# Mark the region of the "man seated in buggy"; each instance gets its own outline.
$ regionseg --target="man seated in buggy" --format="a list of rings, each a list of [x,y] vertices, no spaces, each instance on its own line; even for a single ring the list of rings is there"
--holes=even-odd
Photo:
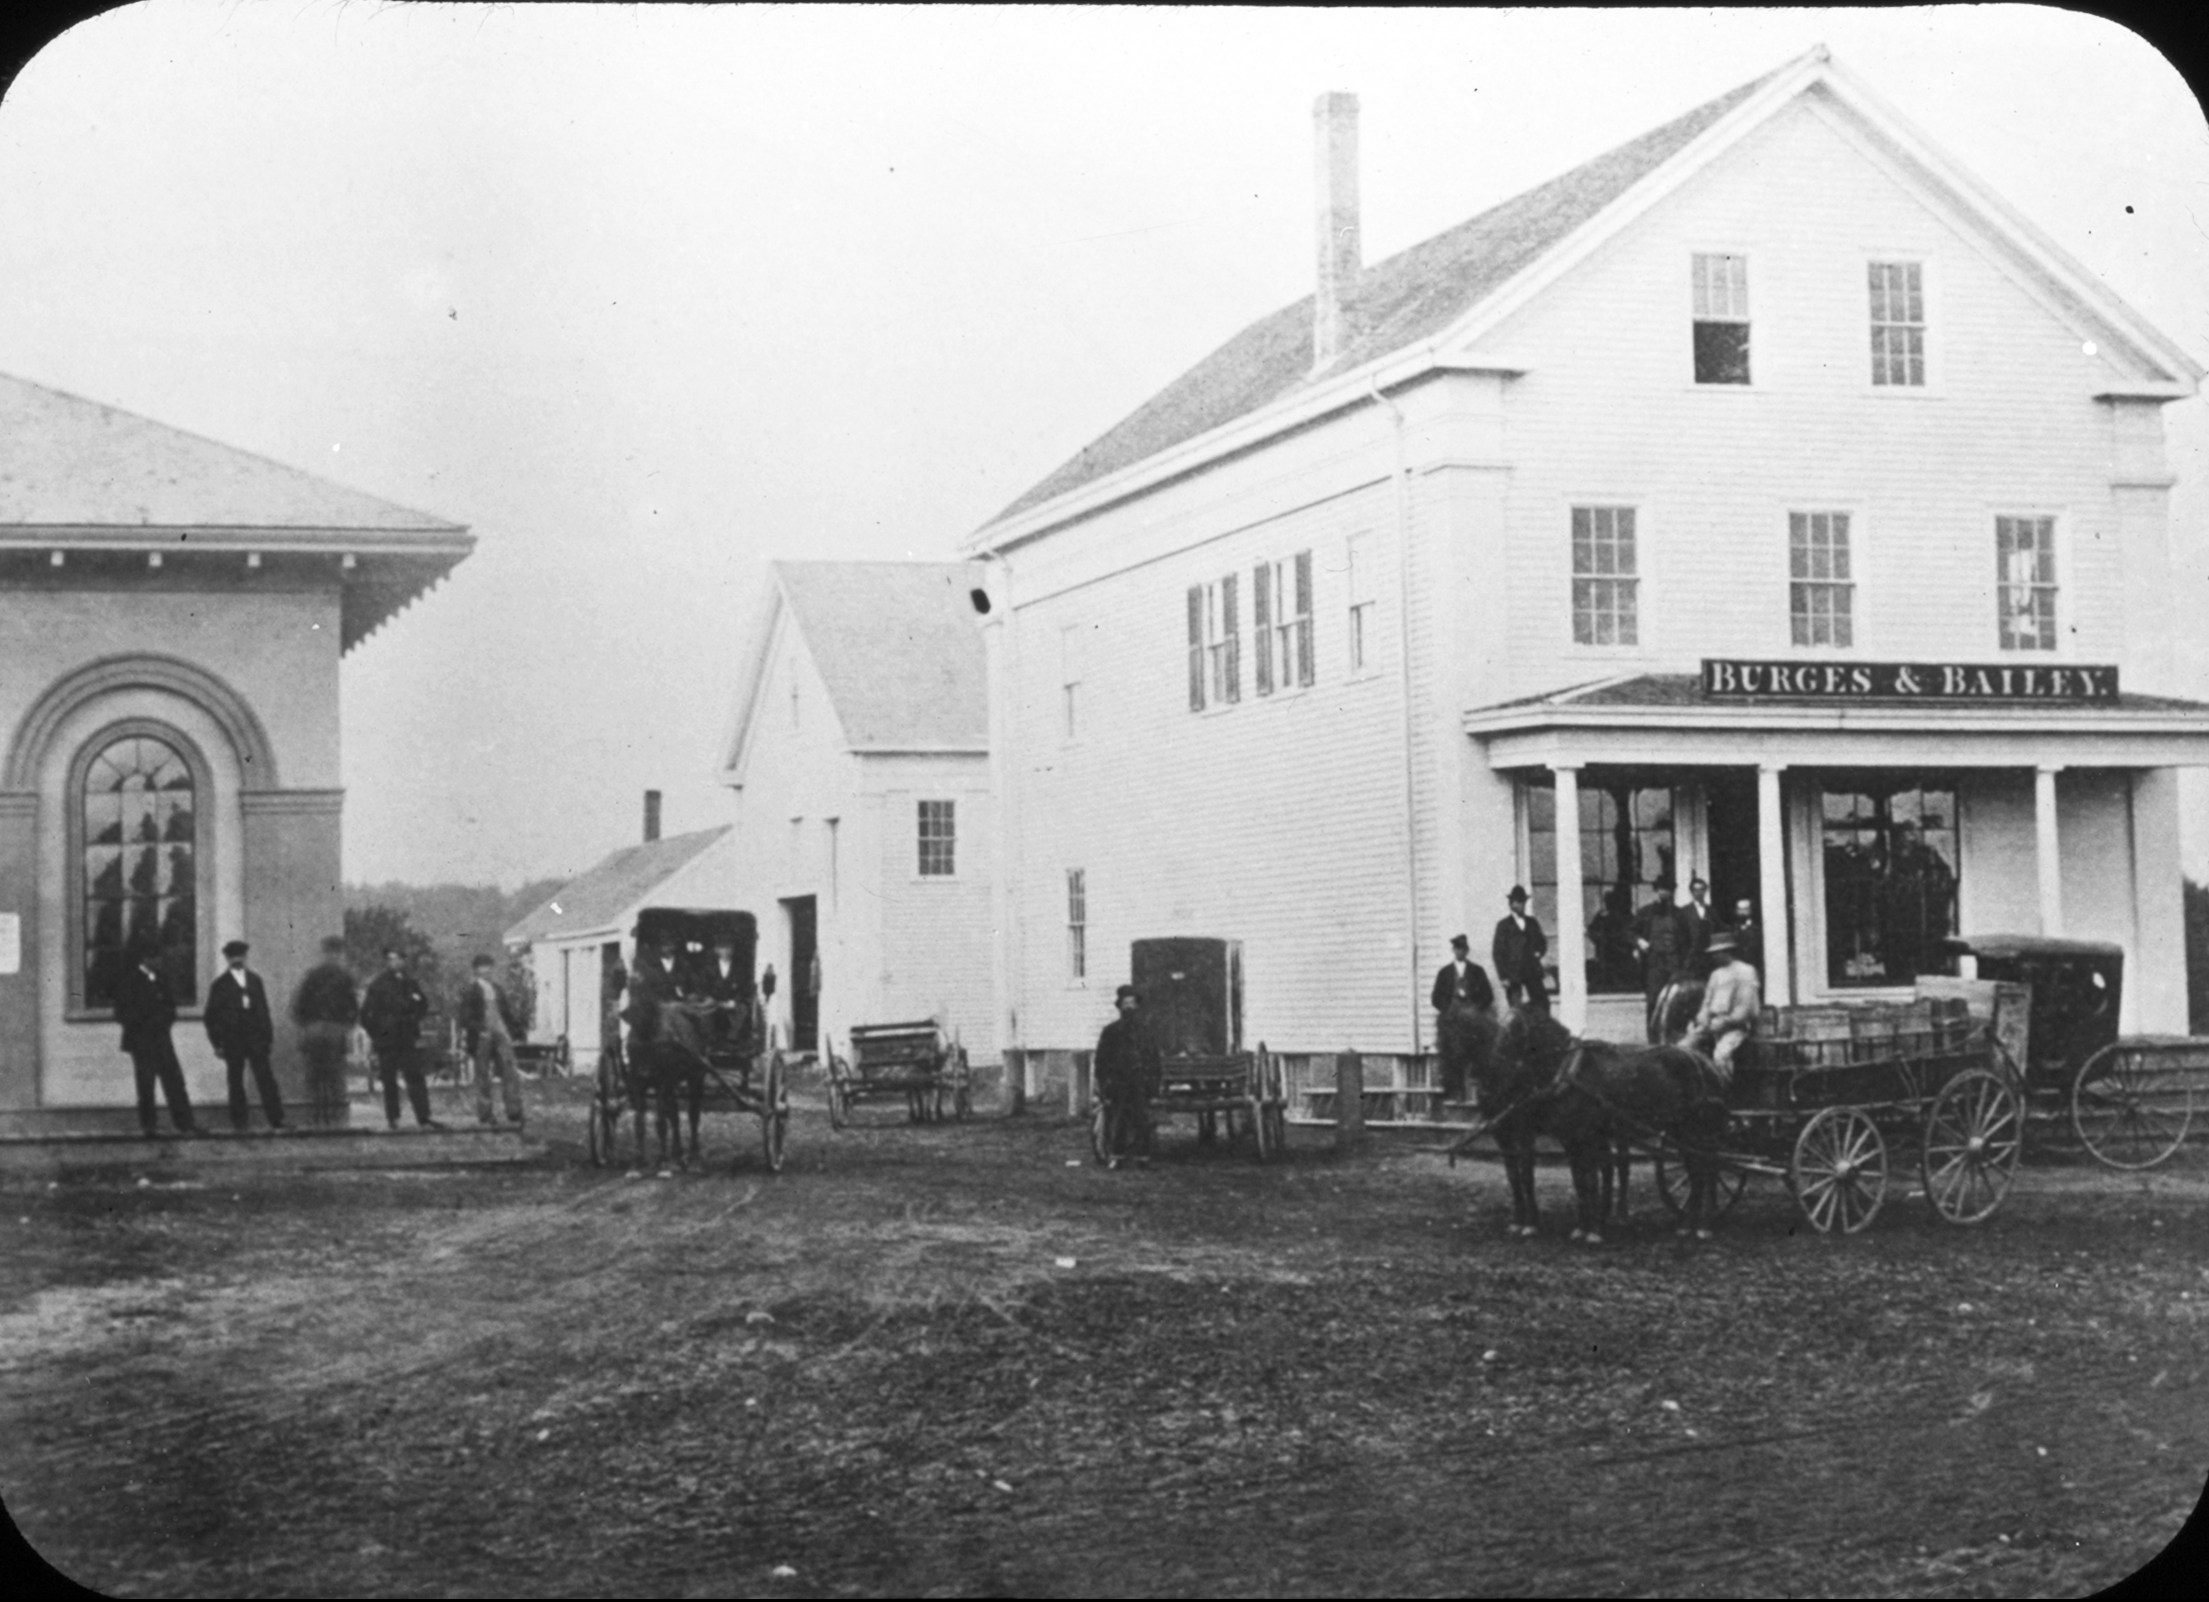
[[[1734,932],[1721,928],[1710,937],[1708,948],[1713,964],[1698,1012],[1683,1044],[1711,1059],[1721,1083],[1730,1086],[1735,1060],[1746,1043],[1752,1038],[1761,1009],[1760,979],[1756,969],[1740,957]]]

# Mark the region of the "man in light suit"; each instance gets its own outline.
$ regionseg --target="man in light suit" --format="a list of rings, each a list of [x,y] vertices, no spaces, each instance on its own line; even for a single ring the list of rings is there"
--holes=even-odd
[[[243,1134],[249,1126],[249,1105],[244,1082],[249,1065],[271,1132],[286,1128],[282,1099],[269,1061],[274,1039],[273,1021],[263,980],[247,966],[248,943],[234,939],[221,948],[228,966],[209,985],[202,1021],[211,1047],[227,1066],[229,1114],[234,1131]]]
[[[1524,885],[1514,885],[1507,896],[1509,914],[1497,922],[1491,943],[1496,980],[1503,985],[1508,1004],[1515,1008],[1547,1009],[1546,975],[1542,961],[1547,949],[1546,933],[1539,921],[1528,912],[1528,893]]]

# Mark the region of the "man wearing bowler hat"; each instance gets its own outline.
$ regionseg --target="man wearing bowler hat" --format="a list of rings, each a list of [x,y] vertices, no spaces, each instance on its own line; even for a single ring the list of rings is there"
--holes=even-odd
[[[1506,898],[1510,913],[1495,925],[1491,951],[1497,982],[1502,983],[1509,1006],[1547,1010],[1546,976],[1542,961],[1547,949],[1546,934],[1538,920],[1528,912],[1528,892],[1523,885],[1513,885]]]
[[[158,945],[143,936],[130,947],[130,964],[114,982],[113,1015],[122,1030],[121,1046],[133,1061],[140,1124],[146,1139],[156,1134],[156,1086],[165,1095],[173,1124],[181,1135],[199,1134],[171,1034],[177,1008],[168,980],[160,972],[161,951]]]
[[[211,1047],[227,1066],[229,1115],[234,1130],[243,1134],[249,1125],[249,1107],[245,1085],[246,1072],[249,1066],[271,1132],[285,1129],[284,1105],[269,1061],[275,1032],[263,980],[247,966],[248,942],[232,940],[221,948],[227,966],[209,985],[202,1020]]]
[[[1462,933],[1452,937],[1453,960],[1438,971],[1429,998],[1438,1016],[1438,1039],[1442,1017],[1459,1007],[1486,1010],[1494,1008],[1494,993],[1486,972],[1469,958],[1469,939]],[[1458,1053],[1446,1050],[1440,1053],[1444,1102],[1461,1102],[1466,1099],[1465,1064]]]
[[[1116,1016],[1101,1032],[1092,1062],[1097,1091],[1107,1110],[1108,1148],[1104,1154],[1107,1166],[1116,1169],[1131,1155],[1137,1163],[1148,1165],[1153,1149],[1150,1102],[1160,1071],[1158,1055],[1138,1021],[1139,997],[1134,985],[1120,984],[1115,993]]]

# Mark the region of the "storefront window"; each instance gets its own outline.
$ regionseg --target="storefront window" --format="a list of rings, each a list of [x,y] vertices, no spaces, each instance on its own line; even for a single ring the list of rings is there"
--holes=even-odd
[[[1957,810],[1954,790],[1908,784],[1843,787],[1829,783],[1821,795],[1828,984],[1836,988],[1909,984],[1920,974],[1942,970],[1941,940],[1957,931]]]
[[[1579,790],[1582,878],[1579,913],[1586,936],[1586,986],[1591,995],[1641,992],[1642,975],[1634,944],[1633,919],[1636,910],[1661,896],[1655,881],[1673,879],[1677,855],[1674,791],[1593,780],[1583,772]],[[1527,787],[1528,879],[1534,914],[1552,934],[1552,960],[1558,922],[1555,792],[1550,787]]]

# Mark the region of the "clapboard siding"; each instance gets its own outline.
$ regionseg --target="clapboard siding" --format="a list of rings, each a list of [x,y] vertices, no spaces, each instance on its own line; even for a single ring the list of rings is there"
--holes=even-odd
[[[1497,700],[1616,671],[1689,668],[1703,654],[1789,654],[1787,511],[1849,510],[1857,577],[1855,653],[1868,659],[1997,657],[1994,517],[2002,510],[2057,514],[2064,655],[2096,662],[2123,658],[2122,555],[2111,532],[2109,423],[2091,393],[2117,371],[2026,287],[2017,269],[1825,113],[1805,102],[1774,121],[1491,337],[1531,365],[1509,397],[1514,479],[1509,575],[1513,669]],[[1569,514],[1573,503],[1636,504],[1641,562],[1640,650],[1584,649],[1571,644]],[[1866,262],[1893,256],[1928,263],[1937,383],[1922,394],[1870,386]],[[1714,249],[1749,254],[1752,387],[1694,386],[1690,356],[1690,257]]]

